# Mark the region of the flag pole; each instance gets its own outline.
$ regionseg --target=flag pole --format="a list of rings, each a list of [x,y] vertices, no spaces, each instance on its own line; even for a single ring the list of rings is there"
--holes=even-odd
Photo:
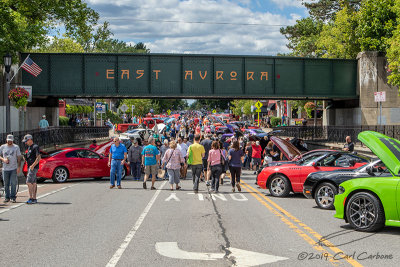
[[[10,83],[13,79],[18,73],[21,67],[29,57],[30,55],[29,53],[28,55],[19,67],[10,80]]]

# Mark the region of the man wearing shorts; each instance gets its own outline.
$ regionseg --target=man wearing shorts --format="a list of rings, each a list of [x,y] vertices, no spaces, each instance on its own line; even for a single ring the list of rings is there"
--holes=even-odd
[[[149,145],[145,146],[142,151],[142,164],[144,164],[145,170],[145,174],[144,178],[143,187],[144,189],[148,189],[147,188],[146,182],[150,175],[152,175],[152,183],[151,190],[155,190],[156,189],[154,186],[156,178],[158,171],[158,162],[160,162],[160,153],[156,146],[155,145],[155,141],[153,137],[149,137],[148,141]]]
[[[41,158],[39,146],[33,143],[33,140],[32,135],[28,134],[24,136],[23,143],[25,143],[28,147],[27,153],[25,155],[25,159],[27,163],[28,170],[26,183],[28,187],[29,193],[29,200],[25,203],[30,204],[36,204],[37,202],[36,194],[37,192],[37,177],[36,177],[39,167],[39,162]]]

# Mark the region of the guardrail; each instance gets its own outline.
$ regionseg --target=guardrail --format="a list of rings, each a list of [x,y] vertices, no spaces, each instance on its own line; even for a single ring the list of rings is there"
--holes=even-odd
[[[357,138],[358,134],[363,131],[374,131],[379,132],[393,138],[400,140],[400,125],[386,125],[382,126],[376,125],[370,126],[305,126],[287,126],[277,127],[273,130],[284,130],[277,135],[284,136],[295,137],[300,138],[305,140],[320,141],[332,142],[341,143],[345,142],[346,136],[350,136],[354,143],[360,142]]]
[[[105,138],[109,137],[109,127],[77,127],[61,126],[59,127],[50,127],[45,130],[36,129],[32,130],[12,132],[14,136],[14,143],[20,146],[21,150],[24,146],[22,140],[26,134],[31,134],[35,143],[39,145],[40,148],[50,147],[62,144],[73,143],[78,141],[82,141],[100,138]],[[1,144],[7,143],[6,142],[7,133],[0,133],[0,138]]]

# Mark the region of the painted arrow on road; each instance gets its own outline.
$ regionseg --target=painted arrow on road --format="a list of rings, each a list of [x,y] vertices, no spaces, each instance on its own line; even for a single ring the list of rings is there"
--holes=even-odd
[[[158,242],[155,246],[157,252],[161,255],[167,257],[176,259],[193,260],[203,260],[210,261],[214,260],[223,259],[226,253],[208,253],[190,252],[179,249],[177,242]],[[278,261],[287,260],[288,258],[281,257],[272,255],[249,251],[235,248],[226,248],[231,252],[230,256],[235,258],[236,266],[255,266],[269,263],[273,263]]]

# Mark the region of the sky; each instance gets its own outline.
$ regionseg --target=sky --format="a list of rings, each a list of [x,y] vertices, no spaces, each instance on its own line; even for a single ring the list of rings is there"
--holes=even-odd
[[[295,24],[296,20],[307,16],[307,11],[301,4],[301,0],[117,0],[86,0],[89,6],[100,14],[100,22],[108,21],[115,38],[133,44],[140,42],[145,43],[152,53],[178,53],[248,55],[274,55],[281,53],[289,52],[286,46],[287,41],[279,31],[280,27]]]

